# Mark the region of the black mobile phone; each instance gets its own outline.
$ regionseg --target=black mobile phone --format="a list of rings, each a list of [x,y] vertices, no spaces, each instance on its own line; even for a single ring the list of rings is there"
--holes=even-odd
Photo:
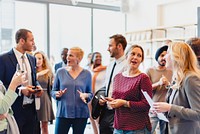
[[[35,93],[41,92],[41,89],[37,89],[36,88]]]

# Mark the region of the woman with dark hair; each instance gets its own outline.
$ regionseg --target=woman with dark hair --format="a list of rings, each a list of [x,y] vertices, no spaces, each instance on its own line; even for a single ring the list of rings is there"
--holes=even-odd
[[[91,69],[90,69],[92,76],[92,91],[94,95],[95,93],[96,92],[105,85],[104,81],[105,83],[106,66],[103,66],[102,63],[102,56],[100,52],[95,52],[92,54],[91,61]],[[98,134],[98,120],[95,121],[91,116],[91,113],[92,107],[90,102],[89,105],[88,104],[90,111],[90,119],[94,132],[94,134]]]

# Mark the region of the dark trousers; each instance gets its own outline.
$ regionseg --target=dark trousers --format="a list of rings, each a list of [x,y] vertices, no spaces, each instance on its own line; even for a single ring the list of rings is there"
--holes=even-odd
[[[100,134],[113,134],[114,128],[113,129],[114,115],[115,111],[113,110],[104,109],[102,114],[100,115],[100,119],[99,126]]]
[[[40,121],[37,121],[34,134],[41,134]]]
[[[55,129],[55,134],[68,134],[70,127],[72,127],[73,133],[74,134],[84,134],[84,132],[87,122],[87,118],[73,118],[75,119],[67,118],[56,118]]]
[[[23,106],[23,111],[21,111],[21,114],[17,115],[14,114],[15,118],[17,122],[17,124],[19,128],[20,134],[35,134],[35,132],[37,121],[37,117],[35,109],[35,104],[34,103],[27,105]]]

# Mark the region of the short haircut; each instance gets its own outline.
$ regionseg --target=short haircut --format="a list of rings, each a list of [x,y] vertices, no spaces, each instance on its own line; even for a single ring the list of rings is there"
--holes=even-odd
[[[69,49],[72,50],[76,52],[76,55],[81,61],[84,55],[84,51],[79,47],[73,47]]]
[[[15,36],[15,40],[17,44],[21,38],[25,40],[26,42],[27,38],[27,34],[28,32],[32,33],[30,30],[26,29],[20,29],[16,32]]]
[[[123,50],[125,50],[127,45],[127,43],[126,39],[123,35],[119,34],[116,34],[108,38],[112,39],[112,37],[115,41],[117,45],[118,44],[121,43],[123,48]]]

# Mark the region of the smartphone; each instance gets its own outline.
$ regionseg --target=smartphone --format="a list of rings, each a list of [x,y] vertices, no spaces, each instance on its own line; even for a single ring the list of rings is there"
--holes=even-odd
[[[36,89],[35,92],[36,93],[41,92],[41,90],[40,89]]]
[[[101,95],[100,96],[101,99],[106,101],[105,97]]]

